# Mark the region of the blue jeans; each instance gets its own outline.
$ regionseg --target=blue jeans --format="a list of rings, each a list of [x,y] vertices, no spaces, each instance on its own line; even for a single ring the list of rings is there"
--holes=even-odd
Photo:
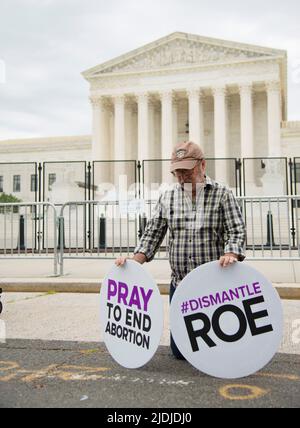
[[[170,344],[172,352],[175,358],[181,360],[185,360],[184,356],[181,353],[176,345],[174,340],[172,336],[172,334],[170,334]],[[171,303],[173,296],[176,290],[176,289],[171,282],[170,289],[170,303]]]

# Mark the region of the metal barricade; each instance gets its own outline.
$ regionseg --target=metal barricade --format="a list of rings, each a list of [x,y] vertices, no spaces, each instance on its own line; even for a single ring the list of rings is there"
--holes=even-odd
[[[52,259],[54,264],[54,275],[64,275],[64,259],[114,259],[119,256],[131,256],[137,244],[145,229],[148,220],[152,217],[156,200],[143,200],[133,199],[126,201],[81,201],[67,202],[61,207],[59,217],[56,211],[57,207],[49,203],[0,203],[0,259],[31,259],[39,260]],[[300,260],[300,235],[299,231],[300,213],[300,196],[275,196],[271,197],[237,197],[247,227],[246,254],[248,260]],[[168,232],[156,256],[157,260],[165,260],[169,258],[169,238]]]
[[[105,202],[93,201],[84,201],[82,202],[69,202],[63,205],[60,212],[59,223],[59,243],[60,253],[59,257],[60,269],[60,274],[63,275],[63,265],[64,259],[76,259],[80,258],[89,259],[102,258],[109,259],[113,259],[120,255],[125,253],[128,255],[133,251],[138,241],[138,217],[136,213],[132,214],[124,207],[122,209],[122,202],[116,201]],[[86,220],[88,218],[89,230],[86,230]]]
[[[133,200],[129,201],[97,202],[99,201],[69,202],[62,206],[59,219],[60,229],[59,235],[60,239],[59,245],[60,251],[59,257],[60,273],[62,276],[64,271],[63,265],[65,259],[93,259],[97,258],[114,259],[119,256],[131,256],[146,226],[147,220],[151,218],[156,201]],[[246,250],[247,260],[300,260],[300,249],[299,230],[300,214],[298,204],[300,197],[277,196],[273,197],[238,197],[237,200],[240,206],[247,227]],[[156,256],[159,261],[168,259],[169,254],[167,234]],[[85,234],[85,221],[87,214],[91,216],[89,235],[87,240]]]
[[[44,260],[48,259],[53,260],[53,269],[54,275],[57,275],[58,260],[57,243],[57,217],[56,210],[54,205],[46,202],[36,203],[27,202],[29,203],[0,203],[0,259],[29,260]]]
[[[241,197],[237,198],[243,214],[247,230],[246,249],[247,259],[260,260],[300,260],[300,247],[299,234],[300,208],[298,208],[300,197],[284,196],[270,196],[268,197]]]

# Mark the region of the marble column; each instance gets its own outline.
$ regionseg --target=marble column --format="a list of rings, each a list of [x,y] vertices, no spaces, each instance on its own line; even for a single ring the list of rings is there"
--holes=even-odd
[[[205,96],[203,92],[201,90],[200,93],[200,117],[199,121],[200,131],[200,146],[204,152],[204,138],[205,140],[204,132],[205,134],[204,127],[204,110]]]
[[[126,159],[133,160],[138,159],[137,154],[138,145],[137,142],[137,128],[138,130],[137,121],[137,113],[136,102],[131,98],[126,100],[125,107],[125,137]],[[128,185],[131,186],[135,181],[135,169],[133,163],[129,163],[127,168],[128,176]]]
[[[93,110],[93,129],[92,152],[92,160],[105,160],[109,159],[109,153],[107,149],[108,145],[106,140],[108,136],[107,127],[107,114],[105,106],[105,100],[101,97],[91,97],[90,100]]]
[[[177,145],[178,141],[178,101],[177,99],[173,99],[173,137],[173,147],[175,147]]]
[[[161,143],[162,153],[162,159],[171,159],[173,148],[173,95],[172,91],[165,91],[160,94],[161,100],[162,114],[161,112],[162,120],[162,139]],[[172,176],[170,172],[170,162],[163,162],[162,169],[162,183],[172,183]]]
[[[109,126],[109,112],[106,105],[106,100],[102,97],[91,97],[90,100],[92,105],[93,111],[93,128],[92,151],[92,161],[108,161],[111,157],[110,149]],[[110,181],[109,170],[110,172],[109,163],[100,163],[95,165],[95,181],[97,181],[97,184]]]
[[[155,111],[155,104],[154,99],[150,97],[149,100],[149,155],[148,159],[159,159],[161,154],[157,150],[158,145],[156,140],[156,136],[157,128],[156,130]],[[148,193],[146,191],[145,198],[147,199],[151,199],[151,191],[154,187],[154,183],[158,182],[156,170],[157,170],[158,162],[146,162],[144,165],[145,174],[148,169],[148,171],[145,177],[149,180],[149,185],[147,185],[147,189]]]
[[[282,121],[281,103],[280,82],[276,81],[271,81],[266,83],[268,106],[268,157],[281,157],[281,119]],[[276,159],[271,159],[267,161],[266,172],[262,179],[265,195],[283,195],[286,191],[285,175],[281,166],[281,161]]]
[[[114,160],[119,160],[123,161],[126,160],[125,130],[125,95],[121,95],[113,98],[114,102],[114,114],[115,112],[114,121]],[[125,162],[116,162],[114,170],[115,184],[119,187],[119,177],[122,175],[126,175],[127,170]]]
[[[162,132],[161,107],[161,103],[159,100],[156,104],[155,102],[154,111],[153,110],[154,115],[154,159],[161,159],[162,157]],[[153,165],[155,172],[155,177],[157,178],[156,182],[160,184],[162,181],[162,172],[163,168],[162,167],[161,162],[157,162]]]
[[[275,81],[271,81],[266,83],[267,94],[268,102],[268,157],[281,157],[281,118],[282,120],[281,107],[280,82]]]
[[[254,158],[254,139],[253,96],[253,87],[251,83],[247,83],[239,86],[240,96],[240,104],[241,126],[241,158]],[[249,159],[244,162],[244,168],[245,166],[244,174],[246,185],[246,191],[252,194],[252,190],[254,190],[255,183],[254,168],[254,160]]]
[[[254,139],[253,116],[253,99],[252,84],[246,84],[240,86],[240,103],[241,125],[241,158],[249,158],[253,157],[254,153]]]
[[[150,158],[150,148],[149,146],[150,142],[149,136],[150,138],[149,121],[149,97],[148,93],[142,93],[137,95],[138,109],[138,160],[142,161]]]
[[[217,87],[212,89],[214,98],[214,136],[215,140],[214,149],[214,157],[223,159],[227,157],[227,112],[226,87]],[[227,167],[227,162],[224,160],[218,160],[215,164],[215,177],[216,181],[227,184],[228,180]]]
[[[149,102],[149,93],[141,93],[136,95],[138,106],[138,159],[141,163],[145,160],[148,160],[150,157],[150,133]],[[145,186],[149,186],[150,178],[150,170],[148,162],[144,162],[144,169],[143,173]]]
[[[203,103],[202,94],[200,89],[193,89],[188,91],[189,109],[189,140],[197,144],[203,148],[204,144],[203,139]]]

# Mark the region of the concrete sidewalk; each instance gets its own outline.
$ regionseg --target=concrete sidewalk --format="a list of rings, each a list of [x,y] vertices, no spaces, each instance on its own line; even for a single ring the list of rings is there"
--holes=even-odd
[[[103,279],[75,278],[54,278],[50,279],[26,278],[5,278],[0,280],[0,287],[6,292],[30,292],[37,293],[35,292],[49,293],[53,292],[62,293],[99,293]],[[291,300],[300,300],[300,284],[274,284],[273,284],[282,299]],[[158,286],[162,295],[165,295],[169,293],[169,281],[156,279]]]
[[[65,260],[64,276],[53,276],[53,261],[40,258],[35,260],[17,259],[0,260],[0,287],[7,292],[43,292],[84,293],[98,293],[103,279],[114,263],[114,259],[95,259]],[[294,268],[289,278],[285,273],[281,278],[280,273],[280,269],[285,270],[288,262],[248,261],[244,261],[249,265],[254,267],[267,277],[274,284],[282,299],[300,300],[300,277],[298,282],[293,281],[293,278],[298,278],[297,274],[298,266]],[[168,294],[171,273],[169,264],[167,260],[154,260],[153,262],[144,265],[145,269],[153,276],[157,283],[162,294]],[[277,278],[276,282],[273,278]],[[283,279],[290,279],[287,281]]]

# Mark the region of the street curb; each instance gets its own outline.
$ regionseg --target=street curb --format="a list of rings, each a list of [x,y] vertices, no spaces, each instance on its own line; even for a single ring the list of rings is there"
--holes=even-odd
[[[100,293],[101,285],[102,280],[88,279],[64,279],[60,278],[50,279],[46,279],[0,279],[0,286],[3,290],[3,292],[14,292],[49,293],[53,292],[58,293]],[[300,300],[300,284],[295,284],[289,283],[285,284],[277,283],[278,284],[273,284],[282,299],[287,300]],[[162,295],[169,295],[169,281],[163,280],[157,280],[158,286]]]
[[[296,287],[292,284],[288,286],[282,286],[279,284],[274,284],[276,289],[279,294],[281,299],[284,300],[300,300],[300,285],[299,285]]]

